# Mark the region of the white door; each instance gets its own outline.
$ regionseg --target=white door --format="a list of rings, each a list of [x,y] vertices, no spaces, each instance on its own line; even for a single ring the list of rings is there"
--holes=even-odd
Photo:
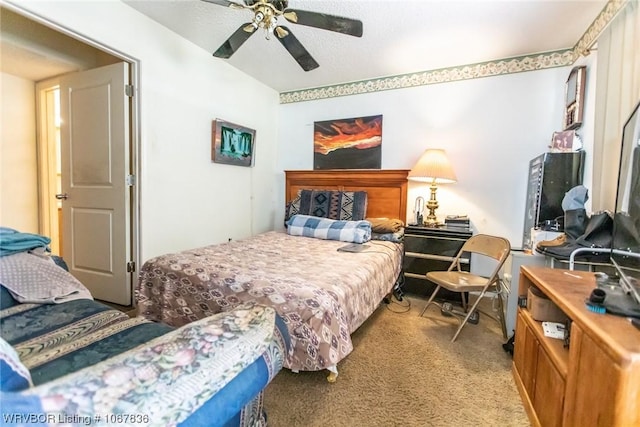
[[[130,100],[124,91],[129,82],[129,63],[118,63],[103,67],[62,77],[60,81],[62,194],[63,252],[71,273],[90,290],[94,298],[122,305],[131,305],[133,273],[127,271],[132,252],[131,245],[131,186],[127,184],[130,171]]]

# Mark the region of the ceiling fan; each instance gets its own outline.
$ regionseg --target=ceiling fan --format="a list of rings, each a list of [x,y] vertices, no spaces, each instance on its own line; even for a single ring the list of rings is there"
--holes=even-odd
[[[278,40],[306,72],[318,67],[319,65],[286,25],[278,25],[277,20],[281,15],[287,21],[298,24],[332,31],[358,37],[362,36],[363,26],[361,21],[343,17],[289,8],[287,0],[244,0],[244,2],[238,2],[223,0],[202,0],[222,6],[238,9],[247,9],[252,11],[254,15],[252,21],[241,25],[212,55],[225,59],[231,57],[248,38],[260,28],[265,30],[267,40],[271,34],[275,34]]]

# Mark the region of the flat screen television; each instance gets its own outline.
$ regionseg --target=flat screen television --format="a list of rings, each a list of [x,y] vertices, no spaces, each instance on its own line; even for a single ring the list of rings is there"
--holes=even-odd
[[[640,103],[638,103],[623,127],[623,131],[616,201],[612,247],[610,258],[620,278],[620,283],[635,301],[640,305],[640,252]]]

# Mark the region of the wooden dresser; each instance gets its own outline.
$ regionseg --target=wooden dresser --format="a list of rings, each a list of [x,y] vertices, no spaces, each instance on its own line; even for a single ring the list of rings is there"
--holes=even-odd
[[[561,309],[572,322],[569,346],[565,346],[562,340],[545,337],[540,322],[533,319],[526,308],[518,307],[516,326],[513,374],[527,413],[533,426],[618,426],[623,427],[640,426],[640,331],[633,326],[627,318],[608,314],[596,314],[586,308],[585,301],[596,286],[594,273],[529,266],[523,266],[520,271],[519,295],[525,295],[532,284],[539,289]]]
[[[426,279],[426,273],[430,271],[445,270],[449,267],[462,246],[472,235],[471,230],[457,227],[445,227],[433,228],[417,226],[405,226],[404,244],[403,273],[405,277],[403,288],[405,292],[426,297],[430,296],[438,285]],[[440,289],[437,298],[460,302],[462,294]],[[468,256],[461,259],[462,269],[466,271],[470,271],[471,260]]]

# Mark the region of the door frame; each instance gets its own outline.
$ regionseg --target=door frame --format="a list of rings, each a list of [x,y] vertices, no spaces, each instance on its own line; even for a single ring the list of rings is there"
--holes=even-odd
[[[140,220],[141,180],[141,155],[140,96],[140,60],[126,53],[113,48],[98,40],[91,39],[63,26],[22,8],[19,4],[7,3],[3,2],[1,6],[27,18],[111,55],[129,63],[130,74],[129,79],[133,88],[133,95],[131,99],[129,136],[130,146],[130,171],[135,177],[135,183],[132,187],[130,208],[131,234],[128,239],[131,247],[131,257],[136,266],[136,272],[141,265],[140,261],[141,245]],[[132,288],[132,305],[136,306],[136,303]],[[39,208],[42,212],[43,206],[39,199]],[[136,273],[132,273],[132,277],[136,277]]]
[[[56,183],[57,157],[56,135],[53,130],[55,126],[55,111],[53,94],[59,87],[59,79],[55,77],[36,83],[36,140],[38,180],[38,207],[39,233],[51,238],[50,246],[53,253],[61,255],[58,220],[57,216],[58,210],[55,195],[57,191]]]

